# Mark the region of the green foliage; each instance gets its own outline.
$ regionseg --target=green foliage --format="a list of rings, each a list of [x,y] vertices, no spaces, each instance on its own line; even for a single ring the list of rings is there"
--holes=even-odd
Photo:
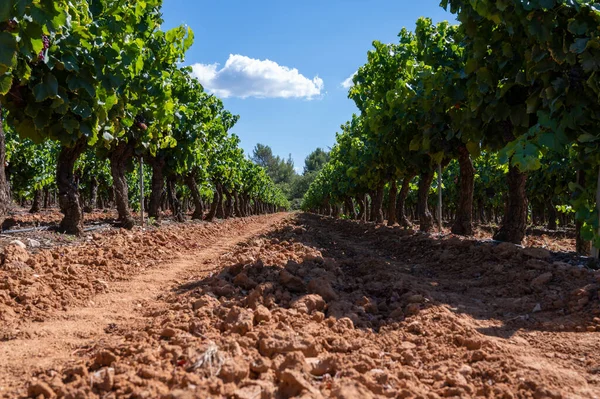
[[[166,162],[165,175],[179,178],[193,175],[200,184],[201,195],[208,197],[214,185],[219,184],[231,191],[248,193],[254,200],[281,207],[290,205],[263,169],[252,167],[239,147],[239,139],[229,132],[239,118],[226,110],[219,99],[206,93],[199,82],[191,76],[191,69],[179,67],[193,42],[193,32],[184,25],[162,32],[161,0],[128,1],[124,0],[75,0],[23,1],[5,0],[0,6],[0,107],[12,134],[7,142],[9,160],[12,170],[20,169],[11,175],[13,188],[22,196],[30,196],[32,191],[54,184],[57,151],[60,145],[68,147],[83,140],[89,144],[88,149],[75,165],[75,174],[83,192],[87,192],[97,185],[106,195],[112,181],[107,158],[124,141],[136,149],[126,156],[162,157]],[[128,178],[131,205],[140,203],[137,172],[131,168]],[[149,181],[150,168],[145,167],[145,178]],[[131,158],[123,160],[134,166]]]
[[[347,198],[371,193],[378,186],[431,170],[438,164],[456,158],[458,149],[466,147],[473,158],[476,172],[474,198],[476,203],[502,210],[507,187],[504,178],[510,164],[530,174],[527,190],[530,201],[548,201],[565,212],[571,205],[578,220],[584,221],[584,238],[600,241],[596,234],[600,226],[595,206],[596,172],[600,166],[600,137],[597,133],[600,99],[598,76],[600,52],[600,14],[593,1],[497,1],[443,0],[441,5],[457,14],[458,25],[442,22],[435,24],[428,18],[418,18],[414,31],[402,29],[397,43],[387,44],[375,41],[367,56],[367,62],[357,72],[348,95],[356,104],[361,114],[342,126],[329,161],[315,178],[303,200],[303,208],[309,210],[340,203]],[[445,194],[450,210],[458,201],[459,166],[453,160],[443,173]],[[585,173],[586,188],[574,184],[576,169]],[[434,182],[432,192],[438,190]]]

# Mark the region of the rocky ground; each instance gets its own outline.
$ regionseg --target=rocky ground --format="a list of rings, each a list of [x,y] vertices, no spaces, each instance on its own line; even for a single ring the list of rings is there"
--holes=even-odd
[[[110,230],[73,245],[32,252],[9,244],[0,267],[0,396],[54,398],[327,398],[426,398],[449,397],[534,398],[600,398],[600,272],[569,264],[570,255],[551,251],[554,240],[545,246],[521,247],[447,235],[440,238],[400,229],[302,214],[278,214],[206,224],[169,225],[156,230],[127,232]]]

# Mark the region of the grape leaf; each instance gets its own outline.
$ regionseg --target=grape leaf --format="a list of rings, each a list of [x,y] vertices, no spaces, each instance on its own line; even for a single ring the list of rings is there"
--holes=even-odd
[[[17,41],[16,36],[10,33],[6,32],[0,32],[0,65],[4,66],[9,67],[13,64],[16,56],[17,48]]]
[[[47,73],[44,77],[42,82],[36,85],[33,89],[34,94],[37,102],[41,102],[49,98],[57,97],[58,93],[58,82],[55,76],[51,73]]]

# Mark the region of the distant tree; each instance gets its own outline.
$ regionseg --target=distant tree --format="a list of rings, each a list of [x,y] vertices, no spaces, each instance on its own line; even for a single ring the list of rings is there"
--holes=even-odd
[[[294,167],[294,163],[290,154],[287,160],[285,160],[278,156],[274,156],[272,150],[268,145],[259,144],[255,145],[251,159],[252,161],[266,169],[267,173],[276,184],[281,185],[291,185],[293,179],[296,174]],[[289,187],[286,191],[289,192]]]
[[[293,209],[299,209],[301,200],[317,174],[329,160],[329,153],[321,148],[317,148],[306,157],[303,174],[299,175],[295,172],[293,160],[290,153],[287,159],[274,155],[272,149],[267,145],[257,143],[250,158],[255,163],[265,168],[269,176],[283,192],[291,203]]]
[[[323,167],[329,160],[329,152],[324,151],[322,148],[318,148],[309,154],[305,160],[304,172],[303,174],[305,175],[312,172],[316,172],[320,171]]]
[[[274,162],[275,158],[272,152],[272,150],[269,146],[258,143],[255,147],[251,156],[251,160],[258,165],[268,170],[273,167]]]

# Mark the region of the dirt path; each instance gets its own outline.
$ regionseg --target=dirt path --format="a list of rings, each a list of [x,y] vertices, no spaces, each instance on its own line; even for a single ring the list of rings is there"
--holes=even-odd
[[[296,214],[291,217],[276,215],[254,220],[245,225],[229,225],[213,232],[206,244],[173,263],[156,266],[130,280],[111,285],[111,291],[93,298],[94,305],[70,309],[64,319],[31,325],[31,338],[7,342],[14,351],[9,357],[24,356],[26,363],[11,359],[10,388],[29,389],[30,396],[53,398],[233,398],[238,399],[337,398],[341,399],[475,397],[498,398],[600,398],[600,274],[561,262],[565,259],[540,248],[521,249],[511,244],[496,245],[451,237],[442,240],[395,228]]]
[[[22,338],[0,343],[0,396],[5,392],[11,392],[18,387],[23,387],[23,376],[39,370],[58,368],[70,361],[79,359],[81,355],[113,340],[114,329],[125,330],[134,326],[142,319],[141,311],[155,302],[158,295],[167,291],[172,287],[191,276],[203,276],[213,271],[206,263],[226,253],[241,242],[269,230],[273,225],[287,216],[286,214],[276,214],[258,218],[242,230],[230,229],[220,236],[215,236],[202,243],[202,248],[191,255],[180,256],[134,277],[129,280],[112,283],[108,293],[94,296],[86,307],[76,307],[59,314],[52,320],[20,326],[21,335],[30,338]]]

